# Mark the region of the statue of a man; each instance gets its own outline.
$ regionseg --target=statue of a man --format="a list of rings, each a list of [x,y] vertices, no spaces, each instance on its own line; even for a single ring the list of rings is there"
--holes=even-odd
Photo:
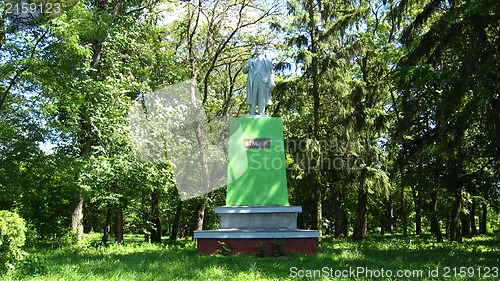
[[[273,66],[271,61],[264,55],[262,46],[256,46],[254,56],[247,61],[243,69],[243,73],[248,73],[247,84],[247,102],[250,106],[250,115],[256,115],[256,107],[258,106],[257,115],[265,115],[265,106],[272,104],[271,97],[271,92],[275,85],[274,79]]]

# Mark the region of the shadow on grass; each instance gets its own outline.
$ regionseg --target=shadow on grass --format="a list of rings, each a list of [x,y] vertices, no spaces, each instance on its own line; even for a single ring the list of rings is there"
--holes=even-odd
[[[27,272],[20,271],[14,279],[25,279],[29,276],[34,279],[55,280],[225,280],[288,279],[294,275],[293,270],[301,270],[304,275],[307,270],[321,270],[325,269],[340,270],[362,267],[372,270],[388,269],[393,270],[427,270],[439,267],[441,272],[447,267],[498,267],[500,263],[500,243],[498,235],[495,237],[484,237],[467,240],[464,244],[448,243],[436,243],[427,238],[390,236],[384,237],[369,237],[363,241],[356,243],[345,240],[324,239],[316,257],[300,256],[280,257],[276,258],[268,257],[264,258],[240,255],[232,256],[201,256],[197,254],[195,243],[190,241],[169,242],[159,245],[143,243],[129,243],[124,246],[114,245],[107,248],[89,248],[73,250],[40,251],[36,254],[45,269],[36,276]],[[330,277],[323,274],[315,277]]]

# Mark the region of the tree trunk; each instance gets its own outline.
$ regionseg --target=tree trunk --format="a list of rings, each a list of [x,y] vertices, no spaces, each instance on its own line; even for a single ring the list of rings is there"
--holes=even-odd
[[[470,222],[470,216],[468,216],[463,212],[461,212],[460,215],[461,226],[461,230],[462,236],[469,237],[470,237],[471,231],[470,232],[471,227]]]
[[[83,210],[84,202],[83,191],[84,191],[82,187],[80,187],[77,193],[71,219],[70,232],[76,237],[77,241],[81,241],[83,238]],[[79,137],[80,153],[80,157],[84,157],[91,153],[91,147],[92,143],[91,134],[92,133],[91,128],[90,121],[86,113],[81,113],[80,119],[79,121],[81,130]]]
[[[159,190],[160,189],[156,188],[152,191],[151,198],[151,221],[152,227],[150,236],[151,240],[151,242],[156,243],[157,243],[161,242],[162,232],[161,227],[161,223],[159,211]]]
[[[451,212],[450,214],[447,218],[446,220],[445,231],[445,235],[446,237],[450,237],[449,232],[450,234],[451,218]]]
[[[152,219],[153,229],[151,230],[150,237],[150,241],[153,243],[160,243],[162,238],[161,222],[159,217],[157,217]]]
[[[382,213],[380,217],[380,233],[381,235],[385,235],[386,231],[388,231],[392,234],[393,233],[394,225],[394,207],[392,203],[392,197],[387,198],[389,199],[384,199],[383,202]]]
[[[194,109],[194,119],[193,126],[199,151],[199,158],[198,158],[201,170],[202,189],[201,192],[203,202],[199,208],[196,225],[196,230],[202,230],[204,222],[204,215],[206,195],[210,192],[210,182],[208,164],[205,152],[206,153],[209,142],[209,138],[208,125],[199,121],[203,120],[200,116],[201,114],[205,114],[203,110],[203,105],[207,99],[204,96],[201,107],[198,107],[198,100],[195,83],[197,82],[198,70],[195,66],[195,58],[194,49],[196,48],[193,39],[199,24],[201,11],[202,1],[199,0],[196,9],[192,12],[196,14],[194,23],[191,22],[192,18],[190,18],[187,28],[188,38],[188,64],[192,81],[190,89],[190,95],[192,106]],[[206,95],[207,91],[202,94]]]
[[[322,232],[323,228],[323,224],[322,205],[322,195],[321,188],[318,188],[317,194],[318,198],[316,198],[316,215],[317,221],[316,219],[317,224],[316,227],[319,232],[320,235],[318,239],[321,240]]]
[[[312,81],[313,110],[313,135],[317,138],[319,135],[319,124],[320,118],[319,113],[320,107],[319,80],[319,76],[318,57],[316,53],[318,48],[317,47],[318,43],[316,39],[317,39],[317,26],[315,21],[316,17],[314,9],[315,4],[313,0],[308,0],[305,6],[309,15],[309,20],[308,24],[311,47],[311,52],[313,55],[311,62],[311,66],[310,77]]]
[[[142,213],[142,218],[144,226],[144,242],[151,242],[150,232],[149,227],[149,223],[150,219],[149,218],[149,214],[148,210],[145,209],[147,208],[143,208]],[[148,197],[144,195],[142,199],[144,204],[141,205],[144,206],[146,205],[148,199],[145,199]]]
[[[403,226],[403,235],[406,236],[408,235],[408,221],[406,209],[405,202],[404,189],[404,185],[401,189],[401,211]]]
[[[179,200],[176,207],[174,218],[170,235],[170,240],[176,240],[178,236],[179,228],[179,224],[182,208],[182,200],[179,199]]]
[[[392,199],[392,195],[390,198],[390,205],[389,228],[390,233],[393,234],[394,232],[394,224],[395,220],[394,211],[394,205]]]
[[[5,33],[5,26],[6,22],[5,18],[1,18],[3,19],[0,19],[0,31],[1,29],[0,36],[0,49],[1,49],[4,43],[6,31]],[[2,108],[1,102],[0,105],[0,112]]]
[[[461,189],[458,189],[455,193],[454,197],[454,201],[451,214],[450,221],[450,228],[449,233],[450,241],[453,241],[462,242],[462,235],[460,227],[460,215],[462,206],[462,202]]]
[[[83,207],[84,203],[83,190],[84,189],[80,188],[77,195],[76,201],[76,205],[73,209],[72,215],[71,218],[71,225],[70,230],[72,234],[76,237],[77,241],[81,241],[83,238]]]
[[[368,224],[368,220],[366,215],[365,216],[364,221],[363,238],[368,232],[368,228],[369,230]]]
[[[359,191],[358,192],[358,199],[356,213],[356,218],[354,224],[353,234],[352,239],[354,241],[361,241],[363,238],[366,231],[366,222],[367,200],[367,192],[364,187],[361,187]]]
[[[472,236],[476,236],[478,234],[477,229],[475,218],[476,214],[476,201],[474,197],[473,196],[471,204],[470,215],[469,220],[470,218],[471,234]]]
[[[421,223],[421,206],[419,193],[417,191],[415,186],[413,184],[412,186],[412,193],[414,201],[415,209],[415,231],[416,235],[421,235],[422,231]]]
[[[123,208],[121,204],[117,204],[115,208],[115,242],[121,244],[125,243],[124,242],[123,229]]]
[[[199,120],[203,120],[200,115],[204,114],[203,107],[197,109],[197,98],[195,89],[195,85],[191,85],[191,99],[193,108],[195,108],[194,116],[195,122],[193,122],[194,129],[198,147],[199,156],[198,160],[199,160],[202,184],[201,197],[202,195],[202,202],[198,209],[198,213],[196,225],[196,230],[202,230],[204,222],[205,214],[205,206],[207,199],[207,195],[210,191],[210,183],[208,162],[206,156],[208,146],[209,138],[208,125]],[[195,81],[196,77],[193,71],[193,81]]]
[[[79,117],[80,132],[79,137],[80,153],[80,157],[81,157],[91,154],[92,138],[92,130],[90,118],[85,107]],[[80,188],[78,195],[77,202],[74,209],[72,214],[70,232],[76,235],[78,241],[81,241],[83,238],[83,207],[84,203],[83,192],[83,188]],[[93,55],[92,60],[90,65],[94,70],[97,69],[101,61],[102,42],[96,41],[92,43],[93,51]],[[95,79],[97,71],[92,71],[90,74],[91,79]]]
[[[349,225],[347,211],[343,209],[342,212],[343,215],[342,220],[342,228],[344,237],[348,237],[349,233]]]
[[[382,203],[382,209],[380,217],[380,234],[381,236],[385,235],[385,232],[387,228],[388,222],[388,212],[389,214],[388,205],[389,205],[386,199],[384,199]]]
[[[198,210],[197,223],[196,230],[199,231],[203,230],[203,226],[204,222],[205,214],[206,196],[204,195],[203,194]]]
[[[421,211],[420,207],[416,207],[415,212],[416,210],[415,217],[415,231],[416,235],[421,235],[422,233],[422,227],[421,225],[422,223],[421,218],[422,220]]]
[[[438,218],[437,215],[438,206],[437,199],[437,190],[433,189],[431,193],[430,212],[431,229],[431,233],[436,237],[437,242],[442,242],[442,236]]]
[[[480,219],[480,234],[487,234],[487,206],[486,202],[482,202],[482,213]]]
[[[109,234],[111,230],[111,222],[112,208],[108,206],[108,210],[107,210],[105,223],[103,231],[103,236],[101,241],[101,245],[107,246],[108,238],[109,238]]]
[[[309,20],[308,25],[311,47],[311,52],[313,55],[311,63],[311,70],[309,74],[312,81],[312,87],[311,92],[313,99],[313,133],[315,140],[319,139],[320,131],[319,127],[320,123],[320,106],[319,75],[319,60],[317,56],[318,46],[318,39],[315,9],[315,5],[314,1],[310,0],[304,5],[309,15]],[[322,210],[322,191],[320,187],[315,190],[316,208],[316,227],[319,232],[321,238],[323,225]],[[317,180],[317,176],[315,173],[315,180],[319,183]]]
[[[333,205],[334,203],[334,214],[335,218],[334,225],[334,235],[335,239],[339,239],[341,235],[341,219],[342,215],[341,210],[342,212],[341,203],[341,193],[339,192],[334,192]]]

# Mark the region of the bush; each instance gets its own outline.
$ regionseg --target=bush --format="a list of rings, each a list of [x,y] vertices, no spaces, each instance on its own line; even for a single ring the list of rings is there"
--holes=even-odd
[[[0,213],[0,273],[6,271],[9,267],[13,266],[9,264],[14,262],[21,257],[21,248],[25,243],[26,228],[26,224],[24,220],[17,214],[3,209]]]

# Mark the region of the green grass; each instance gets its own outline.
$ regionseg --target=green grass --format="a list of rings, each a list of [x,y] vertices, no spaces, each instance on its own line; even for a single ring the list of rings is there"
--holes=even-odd
[[[316,273],[316,278],[309,279],[350,280],[354,278],[327,278],[326,271],[345,270],[355,270],[359,267],[375,270],[392,270],[393,278],[374,278],[388,280],[432,280],[428,276],[429,269],[439,269],[439,278],[433,279],[448,280],[479,280],[478,266],[482,270],[480,274],[484,276],[486,268],[490,268],[490,276],[494,277],[493,267],[500,267],[500,236],[482,236],[468,239],[462,244],[445,242],[436,244],[430,237],[401,236],[367,237],[362,243],[355,243],[345,240],[324,239],[315,257],[300,256],[280,257],[260,257],[239,255],[233,256],[199,256],[196,251],[196,244],[191,241],[168,242],[158,245],[139,242],[138,237],[128,236],[125,245],[112,245],[106,248],[92,246],[91,240],[99,237],[95,235],[89,235],[84,246],[55,249],[30,249],[23,262],[3,278],[7,280],[129,280],[287,280],[300,273],[304,275]],[[414,278],[398,278],[394,276],[399,269],[422,270],[424,277]],[[474,273],[474,277],[458,278],[460,267],[469,270],[468,274]],[[452,268],[456,268],[457,278],[444,278],[445,267],[449,267],[449,277],[455,276]],[[359,280],[369,280],[361,273]]]

